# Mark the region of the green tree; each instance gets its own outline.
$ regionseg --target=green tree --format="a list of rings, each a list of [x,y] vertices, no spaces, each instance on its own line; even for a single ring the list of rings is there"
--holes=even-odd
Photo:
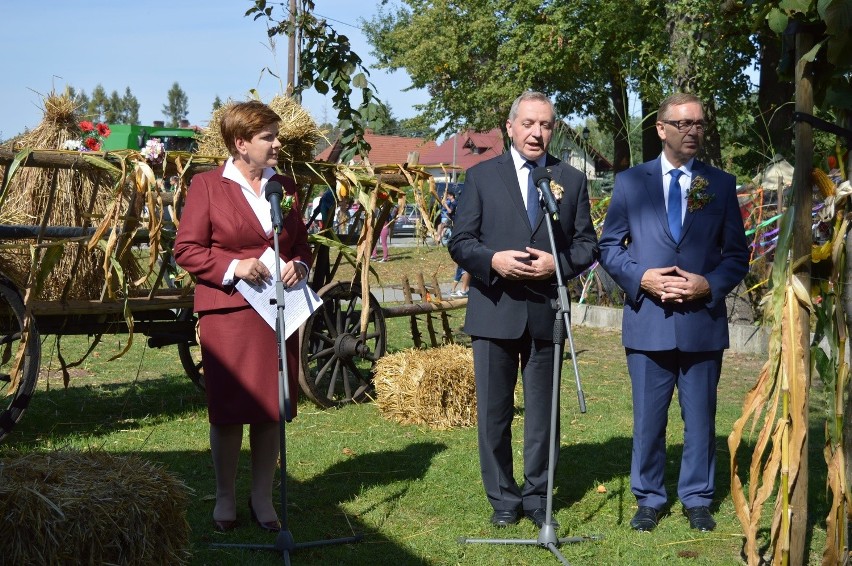
[[[613,0],[591,3],[579,0],[542,4],[537,0],[481,0],[465,3],[443,0],[428,2],[404,0],[407,6],[380,12],[376,18],[364,24],[366,35],[376,50],[380,66],[393,70],[405,69],[412,78],[412,87],[428,89],[433,98],[421,109],[427,123],[438,124],[437,134],[471,128],[482,131],[498,126],[504,128],[511,101],[523,90],[536,89],[554,97],[560,115],[594,115],[602,128],[615,136],[615,164],[622,169],[630,165],[627,94],[631,78],[628,71],[638,72],[637,49],[626,47],[629,38],[643,38],[649,35],[648,28],[656,20],[643,1],[626,3]],[[408,41],[410,37],[423,38],[417,42]]]
[[[117,91],[115,89],[110,95],[104,115],[104,119],[108,124],[122,123],[122,114],[123,116],[122,107],[123,107],[122,100]]]
[[[622,0],[567,0],[543,3],[539,0],[479,0],[462,3],[451,0],[402,0],[403,5],[383,11],[363,26],[382,67],[393,70],[405,69],[412,78],[412,86],[429,90],[433,97],[423,108],[423,116],[442,133],[468,126],[482,131],[505,123],[509,103],[523,90],[536,89],[553,96],[560,115],[594,116],[601,129],[613,136],[613,159],[617,172],[633,164],[631,133],[632,125],[629,92],[639,95],[644,122],[640,129],[649,151],[658,154],[661,147],[654,131],[654,111],[663,97],[680,88],[696,88],[713,112],[718,107],[725,111],[747,98],[749,84],[740,77],[754,50],[749,41],[752,13],[723,11],[715,0],[637,0],[629,3]],[[411,37],[423,38],[415,43]]]
[[[188,99],[186,94],[181,88],[177,82],[174,82],[167,94],[168,103],[163,105],[162,110],[163,115],[167,118],[167,125],[170,127],[177,127],[182,119],[186,118],[188,114]]]
[[[212,111],[215,111],[214,112],[220,108],[223,104],[223,103],[219,96],[217,94],[212,105]]]
[[[332,104],[338,111],[338,124],[342,129],[341,142],[346,148],[341,156],[342,161],[347,161],[356,154],[366,157],[371,146],[363,139],[366,125],[377,119],[381,110],[381,103],[375,94],[375,87],[367,79],[369,73],[363,65],[360,57],[352,50],[348,37],[337,33],[324,19],[318,19],[313,13],[315,3],[311,0],[301,0],[297,18],[291,20],[290,15],[285,12],[283,21],[273,18],[274,6],[268,6],[266,0],[255,0],[255,5],[246,12],[246,16],[253,15],[254,19],[265,18],[269,21],[268,36],[298,34],[301,41],[299,48],[299,74],[292,94],[297,97],[304,91],[312,88],[321,94],[333,93]],[[352,97],[356,88],[361,94],[361,102],[353,105]]]
[[[74,102],[77,113],[83,116],[87,110],[89,103],[89,98],[83,89],[78,93],[74,87],[68,84],[65,88],[65,95]]]
[[[419,137],[433,139],[437,137],[435,130],[431,126],[422,116],[415,116],[411,118],[400,119],[398,123],[398,129],[399,135],[410,137]]]
[[[89,119],[96,122],[103,121],[109,106],[109,98],[104,87],[99,83],[93,90],[88,102],[85,113],[85,116]]]
[[[140,105],[137,98],[132,93],[128,85],[121,100],[121,123],[128,124],[139,124],[139,113]]]

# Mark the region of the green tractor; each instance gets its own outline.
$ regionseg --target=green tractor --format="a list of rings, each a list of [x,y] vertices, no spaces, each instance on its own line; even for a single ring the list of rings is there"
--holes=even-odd
[[[195,129],[188,127],[166,127],[163,122],[155,121],[153,125],[109,124],[111,134],[104,140],[102,148],[105,151],[110,151],[126,149],[143,149],[149,139],[159,139],[163,144],[165,151],[181,151],[194,152],[197,147],[196,137],[197,133]]]

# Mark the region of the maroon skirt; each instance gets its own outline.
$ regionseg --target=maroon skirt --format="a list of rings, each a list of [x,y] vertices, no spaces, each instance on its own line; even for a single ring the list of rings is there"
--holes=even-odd
[[[252,307],[200,313],[199,331],[209,422],[218,425],[278,422],[279,418],[278,373],[278,348],[276,334]],[[294,332],[286,342],[289,390],[291,402],[291,415],[295,417],[297,404],[299,347],[298,332]]]

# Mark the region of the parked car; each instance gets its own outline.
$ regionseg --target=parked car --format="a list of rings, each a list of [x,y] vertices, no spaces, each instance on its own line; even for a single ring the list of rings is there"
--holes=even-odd
[[[402,213],[398,215],[396,220],[393,225],[393,230],[392,232],[394,236],[413,236],[416,234],[417,226],[420,220],[420,210],[413,204],[406,204]]]

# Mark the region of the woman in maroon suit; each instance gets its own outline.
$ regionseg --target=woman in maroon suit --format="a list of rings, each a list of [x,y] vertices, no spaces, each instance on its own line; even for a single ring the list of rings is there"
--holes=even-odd
[[[207,396],[211,449],[216,479],[216,501],[213,513],[214,528],[224,532],[237,526],[236,477],[244,424],[248,424],[251,455],[251,493],[248,504],[252,520],[265,530],[281,529],[271,497],[279,449],[277,335],[234,287],[239,278],[254,283],[272,279],[270,271],[258,259],[267,248],[273,247],[270,208],[263,189],[272,178],[282,184],[288,194],[295,194],[295,181],[275,173],[281,142],[277,139],[280,117],[264,103],[253,101],[235,104],[221,115],[220,130],[231,156],[224,166],[192,177],[174,248],[177,263],[196,277],[194,304],[199,320],[199,333]],[[307,276],[311,252],[297,203],[286,216],[279,238],[282,282],[289,287]],[[287,342],[287,360],[292,401],[291,414],[295,415],[298,362],[298,339],[295,333]]]

